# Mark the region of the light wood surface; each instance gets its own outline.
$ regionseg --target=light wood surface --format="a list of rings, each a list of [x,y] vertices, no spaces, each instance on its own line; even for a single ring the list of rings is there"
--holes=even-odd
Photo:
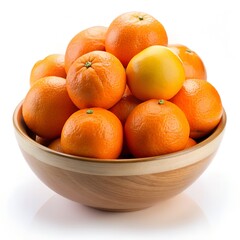
[[[171,197],[181,192],[197,179],[207,167],[211,160],[213,155],[194,164],[174,170],[166,172],[151,174],[131,176],[111,176],[91,175],[69,171],[64,169],[61,169],[37,160],[25,153],[23,154],[29,165],[39,178],[50,188],[61,195],[74,201],[96,208],[114,211],[131,211],[146,208],[151,206],[157,202]]]

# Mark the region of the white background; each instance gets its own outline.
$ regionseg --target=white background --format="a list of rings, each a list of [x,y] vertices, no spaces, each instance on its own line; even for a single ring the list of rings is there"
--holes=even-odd
[[[93,0],[85,1],[62,0],[44,1],[9,0],[0,2],[0,81],[1,85],[0,98],[0,144],[1,148],[0,167],[0,239],[24,240],[33,239],[153,239],[240,239],[239,225],[240,203],[240,179],[239,168],[240,102],[239,77],[240,61],[239,57],[240,49],[239,24],[240,20],[237,1],[193,1],[189,0],[173,1],[135,0],[107,1],[103,0],[97,1]],[[220,93],[228,118],[227,126],[223,140],[219,150],[210,166],[196,182],[180,195],[168,201],[141,211],[129,213],[107,213],[88,208],[68,200],[58,195],[41,183],[28,166],[21,154],[15,139],[12,123],[12,114],[16,105],[23,99],[29,87],[30,70],[35,62],[52,53],[64,53],[68,43],[74,35],[85,28],[96,25],[103,25],[108,26],[113,19],[121,13],[134,10],[143,11],[154,16],[164,25],[167,31],[170,43],[181,43],[195,50],[202,58],[206,66],[208,74],[208,81],[212,83]]]

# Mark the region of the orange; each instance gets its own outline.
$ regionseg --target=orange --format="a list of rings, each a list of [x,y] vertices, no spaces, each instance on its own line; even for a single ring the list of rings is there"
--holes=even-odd
[[[30,76],[30,85],[31,85],[37,80],[44,77],[49,76],[56,76],[65,78],[66,76],[64,59],[64,55],[62,54],[52,54],[45,57],[45,58],[36,62],[32,68]]]
[[[195,138],[193,139],[203,137],[209,134],[218,124],[222,116],[223,108],[220,96],[218,92],[214,86],[208,82],[204,80],[198,79],[189,79],[184,82],[182,89],[170,100],[174,103],[180,107],[185,114],[189,122],[190,126],[191,134],[190,132],[190,137]]]
[[[107,29],[106,27],[102,26],[94,26],[83,30],[74,36],[68,44],[65,54],[65,69],[67,73],[69,69],[73,62],[79,57],[86,53],[96,50],[100,50],[105,51],[105,37]]]
[[[124,125],[127,118],[130,113],[141,101],[135,97],[133,96],[128,87],[127,85],[124,93],[121,99],[111,108],[109,110],[115,114],[120,120],[122,123]]]
[[[76,106],[72,102],[68,95],[66,87],[66,81],[64,78],[56,77],[46,77],[42,78],[35,82],[29,90],[23,102],[22,111],[23,117],[26,124],[34,133],[43,138],[47,138],[52,139],[60,136],[62,128],[65,122],[71,114],[77,110]]]
[[[149,14],[142,12],[138,12],[134,11],[125,13],[117,17],[113,20],[108,28],[106,35],[105,47],[107,51],[115,55],[122,63],[126,67],[131,58],[144,49],[150,46],[155,45],[168,45],[168,39],[167,34],[163,25],[159,21]]]
[[[187,143],[185,147],[185,149],[189,148],[196,145],[197,143],[194,139],[190,138],[189,138]]]
[[[79,108],[98,107],[106,108],[106,109],[110,108],[118,102],[121,98],[124,92],[126,85],[126,75],[125,70],[120,61],[113,55],[107,52],[101,51],[95,51],[85,54],[77,59],[71,66],[68,72],[67,77],[67,88],[69,95],[72,100]]]
[[[115,114],[118,117],[124,127],[125,121],[126,123],[127,118],[130,113],[137,105],[141,103],[141,101],[134,97],[127,86],[126,87],[125,91],[119,102],[117,102],[112,108],[108,109]],[[127,146],[125,138],[125,136],[124,134],[123,141],[123,146],[122,151],[120,156],[121,158],[125,158],[130,156],[130,153]]]
[[[42,145],[47,146],[51,141],[51,139],[41,137],[37,135],[36,134],[34,138],[36,142]]]
[[[50,142],[50,144],[48,146],[49,148],[58,152],[63,152],[61,145],[61,141],[60,137]]]
[[[132,58],[128,65],[126,70],[127,78],[127,83],[133,95],[139,99],[144,101],[151,99],[163,99],[167,100],[173,97],[181,88],[185,79],[185,75],[183,66],[181,61],[177,55],[172,52],[169,48],[162,46],[150,46],[139,53]]]
[[[195,78],[198,79],[202,79],[207,80],[207,74],[206,69],[204,63],[198,54],[189,48],[183,45],[179,44],[172,44],[167,46],[174,51],[180,58],[182,60],[185,72],[186,79],[191,79]]]
[[[99,108],[92,108],[90,109],[82,109],[78,111],[71,115],[64,125],[61,136],[61,145],[64,152],[70,154],[76,155],[84,157],[90,157],[102,159],[115,159],[120,155],[122,147],[123,139],[123,130],[122,125],[119,119],[111,112],[105,109]]]
[[[140,104],[136,107],[133,110],[129,115],[125,124],[125,134],[127,142],[128,147],[131,153],[136,157],[147,157],[170,153],[180,150],[184,149],[187,143],[189,136],[189,125],[186,117],[182,110],[174,104],[166,100],[161,100],[151,99]]]

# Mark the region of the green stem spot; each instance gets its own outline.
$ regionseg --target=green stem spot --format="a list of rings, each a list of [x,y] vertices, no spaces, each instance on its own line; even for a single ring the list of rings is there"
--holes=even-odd
[[[163,105],[164,104],[164,100],[162,99],[158,101],[159,106],[160,105]]]
[[[89,61],[87,61],[84,66],[87,68],[91,67],[92,63]]]
[[[91,109],[89,109],[85,112],[88,114],[93,114],[94,111]]]
[[[138,16],[139,20],[143,20],[144,19],[143,16],[139,16],[139,18]]]
[[[192,53],[192,50],[188,49],[186,49],[187,54],[188,53]]]

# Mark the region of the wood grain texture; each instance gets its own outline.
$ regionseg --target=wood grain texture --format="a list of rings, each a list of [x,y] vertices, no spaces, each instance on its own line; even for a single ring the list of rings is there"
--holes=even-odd
[[[85,205],[101,209],[112,211],[131,211],[149,207],[159,201],[167,199],[176,195],[184,190],[200,176],[207,167],[211,160],[213,155],[194,164],[179,169],[161,173],[135,176],[109,176],[91,175],[73,172],[55,167],[42,162],[35,159],[31,156],[23,152],[23,154],[29,165],[36,174],[46,185],[59,194],[67,198]]]

